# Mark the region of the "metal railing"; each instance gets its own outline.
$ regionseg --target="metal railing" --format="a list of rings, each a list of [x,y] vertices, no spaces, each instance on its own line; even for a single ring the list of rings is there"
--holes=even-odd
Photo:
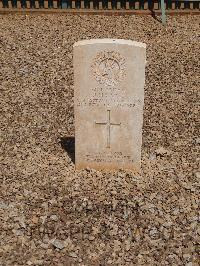
[[[150,0],[139,0],[141,1],[135,0],[56,0],[58,1],[50,0],[19,0],[21,1],[15,0],[0,0],[0,8],[17,8],[40,9],[44,8],[53,9],[51,8],[58,9],[94,9],[117,10],[121,9],[130,10],[161,10],[163,4],[163,8],[167,10],[193,9],[200,9],[200,1],[194,0],[177,1],[171,0],[162,0],[158,1]]]

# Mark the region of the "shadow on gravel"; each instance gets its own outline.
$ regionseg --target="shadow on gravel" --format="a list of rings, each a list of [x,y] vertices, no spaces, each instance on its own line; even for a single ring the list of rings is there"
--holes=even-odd
[[[151,16],[157,21],[161,23],[162,23],[162,20],[158,17],[153,9],[150,9],[151,13]]]
[[[74,164],[75,164],[75,137],[62,137],[61,139],[60,137],[60,142],[61,146],[67,153],[71,159]]]

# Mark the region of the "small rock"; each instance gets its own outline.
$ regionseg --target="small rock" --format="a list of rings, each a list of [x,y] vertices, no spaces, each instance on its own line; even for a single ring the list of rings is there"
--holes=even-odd
[[[119,251],[121,248],[121,242],[117,240],[114,240],[114,251]]]
[[[163,223],[163,226],[166,227],[171,227],[173,223],[169,221],[170,222],[167,222]]]
[[[93,233],[95,235],[97,235],[99,233],[99,229],[96,227],[92,227]]]
[[[17,230],[13,229],[12,231],[15,235],[20,236],[21,236],[25,233],[21,230]]]
[[[50,219],[54,221],[58,221],[59,219],[57,215],[52,215],[51,214]]]
[[[188,259],[192,256],[189,254],[183,254],[183,258],[186,259]]]
[[[37,216],[34,216],[31,221],[33,222],[31,223],[37,224],[39,219],[38,218]]]
[[[40,246],[45,249],[48,249],[49,245],[49,244],[42,243]]]
[[[193,266],[193,263],[191,262],[189,262],[184,265],[186,266]]]
[[[0,202],[0,209],[7,209],[8,208],[8,204],[7,206],[4,202]]]
[[[42,224],[44,224],[47,218],[47,215],[43,215],[45,216],[40,216],[41,221],[42,219]]]
[[[19,221],[19,223],[22,229],[23,227],[25,230],[26,226],[26,225],[23,219],[20,218]]]
[[[105,248],[105,244],[104,243],[100,243],[100,246],[102,249]]]
[[[88,240],[89,239],[91,241],[92,241],[96,238],[93,236],[89,236]]]
[[[69,256],[75,258],[79,257],[78,256],[75,252],[69,252]]]
[[[156,150],[155,151],[156,155],[159,156],[163,156],[169,154],[169,151],[163,148],[164,147],[160,147]]]
[[[200,144],[200,138],[196,138],[198,139],[195,139],[196,144]]]
[[[60,249],[60,250],[64,248],[65,247],[62,241],[55,239],[52,243],[52,245],[56,248]]]
[[[128,251],[130,250],[131,245],[129,240],[126,240],[125,243],[125,250]]]
[[[156,158],[156,154],[154,153],[150,153],[149,156],[149,160],[155,160]]]
[[[72,247],[73,245],[72,241],[69,236],[64,242],[64,244],[67,248],[68,245],[68,247]]]
[[[141,237],[140,234],[140,230],[137,228],[134,233],[134,237],[136,241],[139,241]]]
[[[196,178],[199,179],[200,179],[200,172],[196,172],[195,175]]]
[[[157,228],[153,227],[153,229],[152,227],[149,233],[150,237],[152,238],[156,238],[158,234],[158,232]]]
[[[37,266],[41,265],[45,265],[44,264],[43,260],[39,260],[35,259],[32,261],[34,265],[39,265]]]

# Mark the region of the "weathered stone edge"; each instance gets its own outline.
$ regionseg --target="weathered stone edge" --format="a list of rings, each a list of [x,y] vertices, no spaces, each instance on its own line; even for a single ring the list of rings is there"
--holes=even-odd
[[[85,45],[98,44],[121,44],[130,45],[143,48],[146,48],[146,44],[144,43],[130,40],[118,39],[91,39],[89,40],[82,40],[74,43],[73,47],[81,46]]]

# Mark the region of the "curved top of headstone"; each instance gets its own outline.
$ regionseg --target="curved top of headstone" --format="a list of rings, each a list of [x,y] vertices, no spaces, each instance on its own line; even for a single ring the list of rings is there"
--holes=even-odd
[[[98,39],[82,40],[74,43],[73,47],[84,45],[99,44],[123,44],[130,45],[138,47],[146,48],[146,44],[144,43],[130,40],[118,39],[110,39],[106,38],[108,39]]]

